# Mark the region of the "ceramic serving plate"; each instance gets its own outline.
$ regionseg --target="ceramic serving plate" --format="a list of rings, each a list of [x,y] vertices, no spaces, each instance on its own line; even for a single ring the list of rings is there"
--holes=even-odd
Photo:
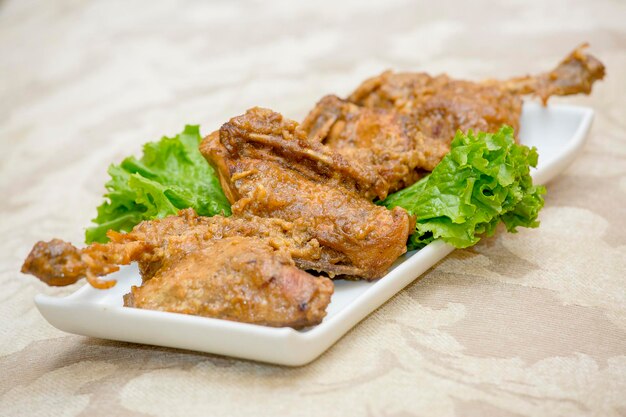
[[[60,298],[37,294],[35,302],[39,310],[49,323],[65,332],[100,338],[194,350],[291,366],[303,365],[315,359],[339,339],[351,328],[453,250],[450,246],[438,240],[421,250],[405,254],[396,263],[386,276],[375,282],[350,282],[339,280],[335,282],[335,291],[323,322],[318,326],[298,331],[288,328],[274,328],[195,316],[122,307],[122,296],[129,292],[131,285],[139,285],[141,281],[136,266],[125,267],[111,277],[118,281],[116,286],[107,290],[98,290],[86,285],[69,296]],[[564,170],[581,150],[593,119],[593,111],[589,108],[559,105],[544,108],[534,103],[527,103],[522,111],[520,141],[529,146],[536,146],[540,155],[538,168],[532,173],[536,183],[546,183]]]

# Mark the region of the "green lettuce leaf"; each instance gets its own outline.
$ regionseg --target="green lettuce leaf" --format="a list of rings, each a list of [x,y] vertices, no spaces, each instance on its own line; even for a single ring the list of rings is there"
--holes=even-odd
[[[471,130],[466,134],[457,131],[449,152],[430,174],[411,186],[390,195],[379,203],[389,208],[400,206],[416,216],[416,231],[409,239],[408,250],[420,248],[438,238],[459,248],[463,248],[476,244],[482,235],[491,236],[501,221],[509,232],[515,232],[517,227],[538,227],[537,215],[544,203],[545,187],[533,185],[529,167],[536,167],[538,157],[536,149],[516,144],[512,127],[505,126],[494,134],[480,132],[475,134]]]
[[[104,203],[97,208],[97,217],[92,221],[96,224],[86,230],[86,243],[107,241],[106,233],[109,229],[128,232],[140,221],[163,217],[177,213],[180,209],[193,207],[199,215],[210,216],[218,214],[231,215],[230,205],[221,188],[217,175],[197,149],[202,138],[198,126],[186,126],[183,132],[173,138],[163,137],[159,142],[150,142],[144,145],[141,160],[131,156],[125,159],[118,165],[111,165],[108,170],[111,179],[105,184],[107,191]]]

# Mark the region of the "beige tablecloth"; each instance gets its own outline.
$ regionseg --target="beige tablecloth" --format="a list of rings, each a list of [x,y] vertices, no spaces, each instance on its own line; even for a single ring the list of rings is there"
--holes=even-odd
[[[307,2],[45,1],[11,0],[0,3],[0,284],[0,415],[5,416],[348,416],[626,416],[626,3],[614,0],[546,2],[542,0],[506,2],[465,1]],[[473,79],[514,75],[547,69],[582,41],[591,41],[592,51],[606,63],[609,76],[595,88],[592,96],[556,100],[594,107],[597,116],[584,152],[564,175],[550,184],[540,229],[488,238],[474,248],[456,251],[349,332],[345,337],[311,365],[288,368],[178,350],[107,341],[65,334],[48,325],[32,304],[36,293],[66,295],[84,284],[51,289],[17,270],[34,241],[58,237],[80,243],[102,195],[108,164],[138,151],[143,142],[180,131],[185,123],[200,123],[205,133],[255,104],[270,107],[298,120],[325,93],[344,95],[365,78],[387,68],[441,72]]]

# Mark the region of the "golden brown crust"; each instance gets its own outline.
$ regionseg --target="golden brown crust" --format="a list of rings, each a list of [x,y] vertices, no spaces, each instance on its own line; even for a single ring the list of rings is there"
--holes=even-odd
[[[223,166],[218,166],[220,160],[244,155],[261,158],[270,157],[275,159],[297,161],[291,168],[313,179],[322,179],[340,187],[352,189],[363,196],[385,198],[386,182],[372,166],[354,161],[348,161],[339,154],[318,143],[311,142],[295,121],[283,118],[281,114],[258,107],[247,111],[245,115],[233,118],[222,126],[218,136],[211,134],[200,145],[201,152],[206,155],[217,170],[223,172]],[[220,143],[216,145],[218,138]],[[234,198],[231,203],[238,198]]]

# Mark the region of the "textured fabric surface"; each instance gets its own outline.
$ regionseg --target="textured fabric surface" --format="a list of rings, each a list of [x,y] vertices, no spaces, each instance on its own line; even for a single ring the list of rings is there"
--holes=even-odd
[[[267,416],[288,415],[331,416],[626,416],[626,3],[614,0],[485,2],[337,1],[278,2],[79,1],[9,0],[0,3],[0,282],[0,416]],[[475,247],[453,253],[353,329],[314,363],[300,368],[288,368],[183,351],[67,335],[49,326],[34,307],[33,298],[36,293],[66,295],[81,286],[52,289],[17,271],[33,242],[58,236],[79,244],[101,198],[108,164],[139,150],[143,142],[178,132],[185,123],[200,123],[205,133],[253,105],[267,106],[299,120],[325,92],[345,95],[363,79],[387,68],[441,72],[472,79],[522,74],[547,69],[583,40],[591,42],[593,52],[607,64],[608,76],[590,96],[556,100],[592,106],[597,114],[585,151],[561,177],[550,183],[541,228],[488,238]]]

